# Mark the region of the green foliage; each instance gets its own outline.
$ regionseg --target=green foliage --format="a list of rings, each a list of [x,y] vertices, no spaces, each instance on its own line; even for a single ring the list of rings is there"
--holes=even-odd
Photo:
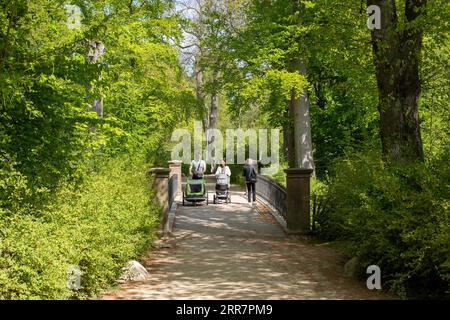
[[[78,6],[81,19],[79,28],[72,28],[68,21],[66,1],[52,0],[0,2],[0,299],[56,299],[92,297],[116,279],[120,269],[127,260],[138,257],[154,237],[153,230],[157,223],[159,210],[151,201],[144,173],[149,164],[167,160],[166,148],[172,130],[189,119],[196,102],[190,85],[179,64],[177,53],[168,40],[180,37],[177,17],[167,14],[171,4],[165,1],[138,1],[99,0],[94,1],[74,0],[72,4]],[[68,265],[79,265],[82,273],[82,290],[72,293],[66,288]],[[103,43],[106,51],[94,63],[88,56],[92,49],[89,43],[94,41]],[[104,101],[103,117],[99,118],[91,105],[102,97]]]
[[[449,258],[450,254],[450,229],[449,210],[450,190],[448,184],[450,180],[450,171],[448,167],[448,155],[427,165],[420,163],[402,166],[385,166],[378,153],[354,155],[351,159],[342,160],[334,165],[335,172],[321,201],[326,202],[326,207],[318,217],[318,233],[326,239],[349,241],[348,255],[360,257],[363,268],[372,264],[380,266],[386,285],[394,292],[403,297],[442,297],[449,290],[450,278]]]
[[[152,239],[159,209],[149,202],[144,162],[165,166],[172,144],[169,140],[173,129],[190,126],[192,117],[204,113],[203,102],[195,97],[190,79],[184,74],[175,45],[183,42],[180,25],[187,23],[171,13],[172,1],[75,0],[70,2],[79,7],[80,28],[71,28],[67,23],[67,2],[56,0],[0,1],[0,298],[38,298],[55,299],[92,297],[117,277],[119,269],[127,259],[138,256]],[[378,92],[364,1],[319,0],[315,1],[268,0],[231,0],[223,2],[206,1],[197,34],[202,53],[193,67],[204,70],[204,95],[220,95],[219,128],[228,128],[229,121],[243,129],[270,126],[287,128],[291,123],[287,105],[293,92],[297,95],[306,87],[309,93],[311,124],[317,178],[312,183],[313,226],[323,238],[349,241],[351,254],[360,257],[364,264],[378,264],[392,290],[403,296],[434,296],[448,290],[450,262],[449,257],[448,189],[449,131],[449,3],[445,0],[428,1],[427,15],[418,20],[417,25],[407,23],[402,13],[398,29],[419,27],[425,31],[420,66],[422,92],[419,109],[426,164],[412,164],[401,167],[385,166],[378,153],[367,155],[357,153],[369,144],[374,151],[380,149],[378,130]],[[82,290],[73,293],[66,288],[68,265],[80,265],[82,273]],[[87,58],[90,41],[102,41],[107,51],[94,63]],[[241,165],[231,165],[232,182],[242,184]],[[104,111],[101,120],[92,109],[93,101],[104,99]],[[284,184],[284,163],[273,178]],[[300,75],[294,63],[305,62],[307,75]],[[402,12],[406,1],[400,0],[395,2]]]
[[[286,175],[284,171],[284,170],[288,168],[288,166],[287,162],[281,162],[278,168],[278,171],[271,175],[271,178],[282,185],[282,186],[286,186]]]
[[[447,89],[450,87],[450,28],[447,22],[447,28],[443,27],[438,31],[430,28],[425,34],[424,43],[424,51],[421,72],[422,85],[421,106],[421,124],[424,152],[427,159],[432,159],[438,157],[442,157],[449,145],[450,133],[448,124],[450,121],[450,90]],[[440,16],[444,14],[450,15],[446,11],[435,13],[435,17],[438,21],[444,18]],[[437,10],[433,5],[432,9]]]
[[[264,117],[267,123],[279,127],[289,122],[287,114],[286,103],[290,98],[291,90],[295,90],[297,97],[307,84],[305,77],[300,75],[297,70],[290,68],[291,60],[298,55],[300,51],[298,40],[309,31],[309,26],[299,24],[299,9],[293,1],[276,1],[269,4],[265,1],[256,1],[242,2],[236,1],[236,15],[244,15],[247,22],[239,28],[231,28],[225,24],[224,29],[225,36],[221,39],[221,57],[224,62],[224,67],[227,71],[224,77],[224,85],[229,103],[229,110],[234,120],[242,126],[250,125],[242,119],[248,120],[251,124],[256,121],[255,115]],[[233,25],[233,18],[239,22],[238,17],[230,18]],[[264,10],[270,5],[271,10]],[[246,113],[251,115],[245,118]]]
[[[111,132],[111,138],[107,148],[109,153],[116,154],[126,151],[133,153],[139,153],[143,148],[148,160],[152,162],[157,161],[167,153],[165,149],[160,147],[162,143],[168,143],[173,129],[179,127],[191,117],[196,102],[188,82],[178,62],[177,50],[158,38],[177,35],[176,20],[172,17],[162,17],[162,12],[150,13],[150,19],[140,19],[140,15],[148,12],[141,9],[130,15],[119,13],[114,16],[114,20],[107,23],[105,27],[114,33],[105,33],[103,38],[107,51],[103,59],[102,79],[101,84],[105,98],[105,115],[103,129]],[[160,27],[155,29],[155,23]]]
[[[64,22],[64,11],[61,6],[51,5],[49,1],[26,3],[21,1],[8,3],[0,8],[0,25],[9,27],[0,30],[2,54],[0,58],[0,123],[0,149],[14,159],[16,169],[26,176],[30,188],[54,187],[63,178],[67,179],[79,177],[80,161],[83,155],[83,149],[89,147],[91,142],[88,138],[87,126],[96,121],[86,109],[86,105],[83,101],[86,94],[85,86],[93,77],[92,67],[85,65],[80,55],[83,45],[78,42],[74,33],[69,31]],[[76,78],[75,73],[81,75]]]
[[[228,165],[230,168],[231,173],[231,177],[230,179],[231,183],[236,184],[241,186],[245,186],[245,179],[242,175],[243,171],[243,165],[241,164],[228,164]]]
[[[40,0],[31,2],[13,1],[0,7],[0,149],[14,159],[17,170],[26,177],[30,188],[44,188],[57,189],[59,182],[80,180],[94,157],[100,152],[115,156],[125,152],[145,154],[150,162],[160,158],[161,142],[167,142],[173,128],[186,121],[190,116],[195,102],[192,90],[178,63],[176,50],[166,42],[166,38],[179,36],[176,17],[163,16],[168,4],[146,2],[139,6],[118,1],[94,1],[89,5],[83,1],[74,1],[80,8],[83,17],[80,29],[71,29],[67,23],[67,11],[63,1]],[[87,59],[89,41],[102,41],[107,51],[94,64]],[[91,106],[95,100],[104,97],[104,118],[99,120]]]
[[[9,155],[5,154],[0,154],[0,215],[7,210],[20,210],[20,204],[22,200],[26,197],[29,192],[26,179],[15,167],[16,163]]]
[[[352,244],[353,255],[358,255],[365,262],[383,263],[382,269],[393,291],[405,296],[441,294],[448,289],[448,221],[448,171],[445,158],[448,162],[449,84],[449,2],[444,0],[428,1],[426,14],[410,24],[404,15],[406,0],[395,1],[400,19],[397,32],[418,28],[424,31],[424,49],[419,64],[421,79],[420,113],[422,136],[426,157],[426,164],[408,164],[403,167],[387,167],[380,159],[379,98],[373,57],[371,32],[366,25],[367,17],[365,1],[319,0],[315,1],[261,0],[234,0],[225,2],[223,13],[216,13],[214,28],[221,28],[220,37],[210,37],[208,48],[218,57],[225,72],[222,79],[232,120],[241,127],[254,127],[262,123],[285,128],[290,122],[287,104],[291,90],[299,92],[304,86],[308,87],[315,167],[318,180],[312,182],[313,227],[325,238],[345,240]],[[291,63],[300,60],[306,63],[307,77],[300,77]],[[365,156],[358,154],[369,146],[374,155]],[[280,171],[274,178],[283,182],[284,174]]]
[[[359,1],[317,1],[315,6],[309,14],[309,22],[315,26],[314,32],[310,33],[305,41],[308,46],[308,80],[310,84],[311,119],[316,173],[319,178],[325,178],[331,165],[334,160],[344,155],[345,150],[352,149],[357,150],[366,143],[373,141],[378,141],[378,131],[377,90],[370,43],[370,33],[365,25],[367,16]]]
[[[2,212],[0,216],[0,299],[61,299],[74,298],[83,299],[95,296],[108,285],[112,285],[127,261],[142,254],[154,238],[159,219],[159,208],[155,205],[148,187],[149,182],[145,174],[146,167],[141,164],[122,160],[113,160],[100,172],[92,175],[81,185],[76,188],[68,187],[60,189],[51,204],[47,204],[37,212],[31,209],[19,213],[15,207]],[[67,288],[68,268],[72,265],[78,265],[81,271],[81,290],[72,292]]]

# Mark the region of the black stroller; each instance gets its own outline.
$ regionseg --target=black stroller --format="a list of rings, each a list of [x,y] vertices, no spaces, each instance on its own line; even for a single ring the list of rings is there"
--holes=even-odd
[[[220,201],[225,201],[227,204],[231,202],[231,197],[229,191],[229,176],[225,174],[218,174],[216,178],[216,183],[215,190],[216,192],[213,197],[213,204],[220,203]]]

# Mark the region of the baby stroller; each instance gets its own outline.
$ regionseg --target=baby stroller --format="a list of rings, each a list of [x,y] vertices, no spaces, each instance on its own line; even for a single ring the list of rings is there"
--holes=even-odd
[[[208,191],[206,190],[205,181],[204,179],[188,179],[183,193],[182,204],[185,205],[185,202],[191,202],[195,205],[194,206],[198,203],[196,202],[201,202],[206,201],[207,206],[209,204],[208,195]]]
[[[225,174],[219,174],[216,179],[216,184],[215,188],[216,194],[214,194],[213,200],[214,204],[219,203],[221,200],[228,204],[229,203],[231,202],[231,197],[229,193],[229,176]]]

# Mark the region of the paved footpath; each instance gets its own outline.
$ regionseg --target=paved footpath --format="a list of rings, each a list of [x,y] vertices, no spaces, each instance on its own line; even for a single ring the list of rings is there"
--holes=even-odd
[[[364,281],[346,278],[343,273],[344,258],[334,250],[326,247],[309,243],[292,236],[287,237],[272,216],[259,205],[253,209],[247,204],[242,191],[233,191],[231,204],[203,204],[196,207],[180,205],[175,219],[173,236],[170,241],[156,249],[151,250],[143,262],[150,275],[146,280],[126,283],[105,293],[102,299],[253,299],[385,299],[385,295],[367,289]]]

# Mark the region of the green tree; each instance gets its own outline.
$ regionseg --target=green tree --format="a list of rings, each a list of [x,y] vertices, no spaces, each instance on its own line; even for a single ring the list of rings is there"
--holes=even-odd
[[[381,28],[372,30],[372,42],[379,94],[380,133],[383,149],[383,154],[388,160],[397,161],[423,160],[423,150],[419,119],[419,98],[421,90],[419,75],[419,69],[423,35],[423,19],[426,13],[427,0],[409,0],[405,1],[403,14],[399,17],[396,2],[387,0],[368,0],[367,5],[377,5],[381,11]]]

